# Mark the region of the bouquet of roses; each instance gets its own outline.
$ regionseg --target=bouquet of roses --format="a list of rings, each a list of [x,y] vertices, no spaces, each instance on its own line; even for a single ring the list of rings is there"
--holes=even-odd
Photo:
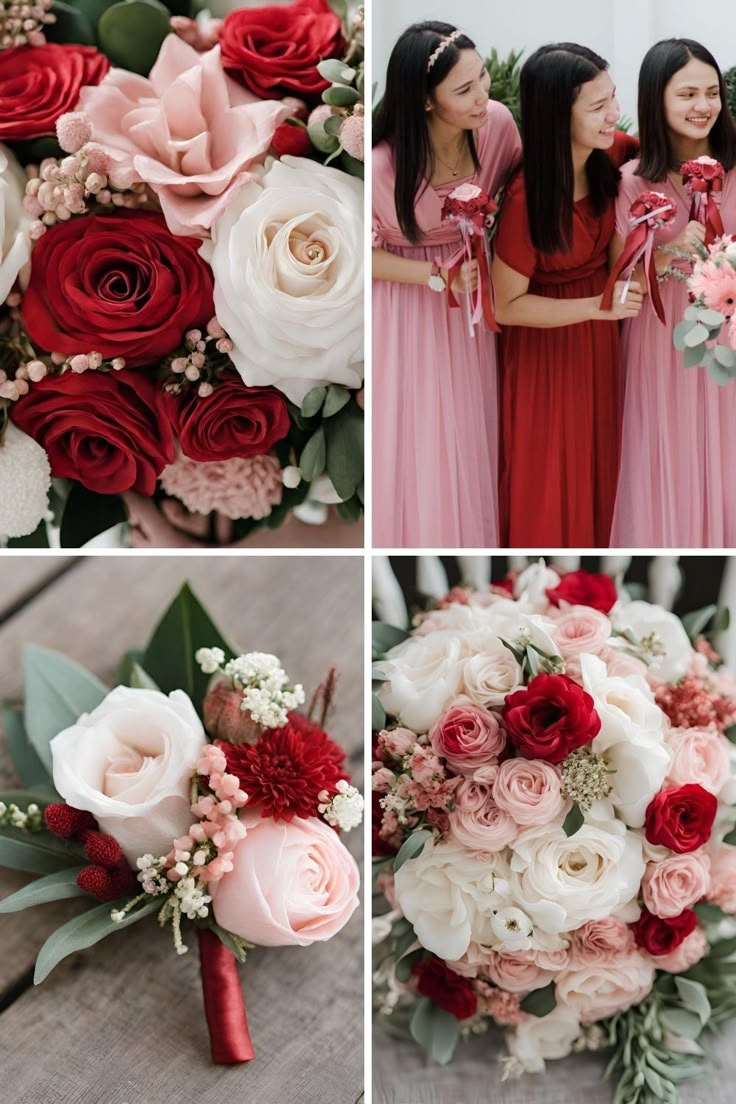
[[[724,168],[717,160],[707,156],[703,156],[683,163],[680,170],[681,177],[691,201],[689,219],[701,222],[706,227],[705,244],[710,245],[718,237],[723,236],[724,230],[719,208],[725,176]]]
[[[736,237],[727,235],[716,239],[708,246],[697,246],[699,255],[687,280],[687,284],[692,302],[686,309],[684,320],[675,327],[673,338],[675,347],[682,351],[685,367],[706,366],[712,379],[721,385],[725,384],[736,375]]]
[[[295,508],[324,514],[328,502],[349,522],[362,514],[362,385],[363,10],[348,23],[343,3],[314,0],[231,11],[224,19],[190,18],[189,0],[177,0],[171,11],[157,0],[44,1],[32,8],[0,0],[0,255],[0,537],[35,546],[47,543],[47,521],[60,531],[61,545],[78,546],[129,517],[146,516],[152,545],[173,543],[168,521],[206,540],[240,540],[259,526],[277,527]]]
[[[449,1061],[459,1038],[497,1024],[506,1029],[505,1077],[544,1069],[544,1061],[586,1049],[613,1048],[607,1071],[617,1077],[616,1103],[675,1101],[677,1082],[702,1074],[701,1032],[736,1014],[736,939],[730,914],[736,913],[736,749],[736,683],[702,633],[715,608],[700,611],[684,622],[658,606],[619,597],[611,579],[578,571],[562,577],[540,563],[480,594],[458,587],[408,634],[379,623],[376,634],[376,745],[373,781],[377,885],[391,908],[374,922],[383,951],[377,967],[379,1022],[409,1032],[439,1062]]]
[[[0,794],[0,864],[42,876],[0,903],[2,914],[69,897],[84,897],[91,905],[53,933],[38,954],[34,981],[39,984],[63,958],[149,916],[170,929],[177,954],[187,952],[187,926],[197,938],[213,1061],[221,1064],[247,1061],[254,1057],[236,965],[251,946],[305,945],[329,939],[341,929],[358,905],[359,870],[337,833],[360,823],[363,801],[344,770],[345,753],[322,729],[334,690],[334,671],[313,697],[308,717],[294,711],[305,699],[301,685],[291,685],[276,656],[255,652],[239,655],[224,639],[188,587],[184,587],[162,618],[144,652],[127,652],[120,665],[120,685],[111,691],[92,674],[57,653],[29,645],[24,654],[24,707],[4,706],[4,723],[13,760],[27,789]],[[320,707],[319,723],[310,717]]]
[[[460,231],[462,238],[462,247],[447,262],[447,292],[449,305],[454,308],[459,305],[452,289],[453,282],[463,263],[475,260],[478,266],[478,285],[471,308],[471,293],[465,294],[466,319],[470,336],[474,338],[474,326],[483,319],[492,332],[501,332],[493,316],[489,234],[494,226],[499,204],[477,185],[466,183],[455,188],[444,200],[441,215],[442,221],[453,223]]]
[[[664,324],[666,319],[657,284],[657,276],[654,258],[654,238],[656,230],[672,220],[676,212],[675,205],[661,192],[647,191],[641,193],[631,205],[629,217],[629,230],[622,253],[613,267],[606,285],[601,303],[603,309],[611,310],[615,285],[621,277],[625,281],[620,300],[625,302],[637,265],[642,262],[647,290],[657,317]]]

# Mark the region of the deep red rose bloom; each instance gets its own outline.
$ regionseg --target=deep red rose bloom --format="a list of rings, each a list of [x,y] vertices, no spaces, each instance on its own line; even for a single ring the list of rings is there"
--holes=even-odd
[[[460,1020],[467,1019],[474,1015],[477,1009],[477,996],[473,989],[471,981],[455,973],[438,958],[421,960],[414,965],[413,972],[416,979],[418,992],[432,1000],[435,1004]]]
[[[252,91],[262,99],[279,98],[287,92],[301,96],[317,96],[330,85],[322,78],[316,67],[320,61],[340,54],[344,46],[340,20],[325,0],[297,0],[288,6],[269,5],[232,11],[226,16],[219,37],[223,66],[232,76],[236,76]]]
[[[314,150],[306,128],[286,123],[276,128],[271,144],[271,148],[275,155],[280,158],[284,155],[307,157],[313,154]]]
[[[99,84],[110,67],[109,59],[91,46],[47,43],[39,46],[23,46],[0,51],[0,141],[21,140],[55,134],[55,122],[62,114],[76,110],[81,86]]]
[[[90,491],[111,494],[133,489],[146,496],[153,495],[158,475],[174,457],[173,437],[170,426],[157,410],[155,384],[143,374],[124,371],[106,373],[91,370],[81,374],[69,373],[48,376],[33,385],[28,394],[11,407],[11,417],[17,426],[41,444],[48,454],[53,476],[77,480]]]
[[[595,574],[582,570],[578,570],[565,575],[556,588],[546,589],[547,597],[554,606],[559,607],[562,601],[572,605],[588,606],[605,614],[609,613],[617,599],[615,584],[609,576],[601,574]]]
[[[669,787],[655,796],[646,810],[645,829],[646,838],[649,842],[665,846],[678,853],[686,853],[696,850],[709,840],[718,805],[717,798],[698,784],[693,783],[675,787]]]
[[[295,713],[290,713],[287,725],[279,729],[266,729],[255,744],[233,744],[215,741],[226,755],[228,772],[238,776],[241,788],[249,795],[249,807],[259,804],[262,816],[290,821],[294,816],[304,817],[317,816],[318,796],[321,791],[336,792],[336,782],[350,777],[343,768],[345,753],[318,725]]]
[[[531,680],[526,689],[517,691],[506,698],[502,712],[509,738],[524,757],[542,759],[554,764],[560,763],[570,752],[590,743],[600,730],[600,719],[594,707],[593,698],[576,683],[564,675],[540,674]]]
[[[126,367],[156,364],[180,345],[185,331],[195,326],[204,326],[214,313],[212,271],[197,252],[201,243],[196,239],[172,236],[160,214],[140,211],[121,211],[113,215],[92,215],[57,225],[41,237],[34,248],[30,282],[21,304],[22,317],[34,344],[50,352],[59,352],[69,355],[98,351],[106,358],[125,357]]]
[[[235,370],[228,370],[223,373],[211,396],[200,398],[195,387],[180,396],[161,391],[160,401],[186,456],[196,461],[206,462],[253,456],[269,452],[274,444],[289,433],[290,421],[286,399],[278,390],[267,387],[247,387]]]
[[[665,955],[676,949],[694,930],[698,923],[696,913],[691,909],[687,909],[677,916],[669,918],[661,918],[643,909],[640,919],[631,926],[638,946],[655,956]]]

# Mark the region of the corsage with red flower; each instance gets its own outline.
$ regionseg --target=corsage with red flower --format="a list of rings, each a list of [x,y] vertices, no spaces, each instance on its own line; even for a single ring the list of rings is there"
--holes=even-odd
[[[725,174],[723,166],[716,160],[707,156],[683,162],[680,171],[683,183],[691,200],[689,220],[701,222],[706,227],[705,246],[709,245],[717,238],[724,234],[724,228],[719,209]]]
[[[453,223],[460,230],[463,245],[447,262],[447,289],[449,306],[457,308],[459,304],[452,290],[452,285],[463,263],[476,260],[478,267],[478,284],[475,293],[469,292],[464,296],[467,322],[470,336],[474,336],[474,326],[484,319],[487,326],[494,332],[500,332],[493,313],[488,232],[494,223],[498,205],[488,194],[477,185],[465,183],[455,188],[444,200],[441,215],[442,221]]]
[[[629,216],[629,231],[621,255],[610,273],[601,303],[602,309],[611,310],[615,284],[621,277],[626,281],[621,297],[621,303],[625,301],[638,262],[643,261],[644,275],[652,305],[659,320],[665,325],[665,314],[658,289],[654,253],[654,238],[656,230],[670,222],[675,217],[675,205],[665,194],[654,191],[641,192],[631,206]]]

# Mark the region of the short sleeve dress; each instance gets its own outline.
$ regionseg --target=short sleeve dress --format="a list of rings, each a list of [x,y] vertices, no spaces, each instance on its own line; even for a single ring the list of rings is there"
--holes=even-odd
[[[620,420],[619,322],[587,321],[573,325],[548,328],[504,327],[500,352],[501,477],[500,498],[502,544],[507,547],[608,547],[619,460]],[[530,279],[528,293],[556,299],[584,298],[602,294],[608,275],[608,250],[615,226],[614,200],[597,216],[589,196],[574,204],[572,246],[567,253],[543,254],[534,249],[529,230],[523,174],[519,173],[510,184],[501,213],[495,243],[495,254],[509,266]],[[617,132],[610,157],[618,166],[638,152],[637,141]]]
[[[379,547],[492,547],[498,544],[497,508],[498,452],[497,391],[495,335],[481,323],[470,337],[463,309],[449,308],[446,296],[423,286],[374,279],[372,356],[373,416],[373,545]],[[439,187],[426,187],[416,200],[417,221],[424,235],[419,245],[408,243],[398,225],[394,201],[395,175],[391,147],[381,142],[373,150],[373,245],[410,259],[443,263],[460,247],[458,230],[440,219],[444,198],[464,180],[458,179]],[[489,100],[487,124],[476,134],[480,170],[469,179],[493,196],[506,181],[520,159],[520,137],[510,112],[501,104]]]

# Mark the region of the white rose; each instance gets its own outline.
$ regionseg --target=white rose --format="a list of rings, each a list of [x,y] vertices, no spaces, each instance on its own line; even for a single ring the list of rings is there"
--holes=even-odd
[[[397,717],[403,725],[417,733],[426,733],[435,721],[452,703],[459,694],[462,681],[463,659],[461,640],[452,633],[442,631],[423,636],[411,637],[390,650],[377,667],[386,678],[378,690],[378,697],[387,712]]]
[[[398,905],[406,918],[411,922],[422,945],[444,960],[453,961],[460,959],[468,949],[471,939],[482,944],[485,925],[495,909],[504,903],[509,883],[494,874],[494,867],[487,854],[470,851],[458,843],[428,843],[418,857],[405,862],[395,874],[395,893]]]
[[[580,661],[584,688],[592,695],[601,724],[600,731],[591,744],[591,750],[608,758],[614,773],[608,775],[613,789],[610,798],[624,822],[633,827],[642,827],[647,807],[662,785],[672,760],[672,752],[664,738],[665,715],[654,702],[654,695],[645,680],[640,676],[608,677],[605,663],[596,656],[582,655]]]
[[[628,629],[641,641],[656,634],[655,641],[664,649],[664,654],[654,657],[648,668],[648,675],[655,681],[674,682],[685,675],[694,652],[682,622],[675,615],[659,606],[643,601],[634,601],[624,605],[619,605],[612,611],[611,616],[614,627],[620,631]]]
[[[545,1068],[545,1059],[557,1059],[565,1057],[571,1053],[573,1043],[580,1033],[580,1027],[577,1015],[570,1009],[559,1006],[544,1017],[531,1016],[506,1035],[506,1040],[510,1054],[522,1062],[526,1073],[543,1072]]]
[[[486,632],[475,634],[470,643],[474,650],[479,649],[463,665],[463,682],[465,695],[476,705],[488,708],[501,706],[506,696],[514,690],[520,688],[522,681],[521,669],[514,656],[495,634]]]
[[[311,387],[335,383],[358,389],[362,384],[363,306],[363,266],[362,262],[363,182],[341,171],[307,159],[285,156],[282,160],[267,162],[266,171],[254,172],[260,178],[245,185],[212,228],[212,242],[204,242],[200,252],[211,265],[215,278],[214,298],[217,317],[234,344],[230,357],[247,385],[274,385],[299,406]]]
[[[25,193],[26,177],[15,157],[8,148],[0,143],[0,303],[4,302],[23,266],[29,261],[31,253],[31,242],[26,231],[31,220],[22,207],[22,203]]]
[[[519,905],[544,932],[559,933],[575,930],[585,922],[610,916],[636,898],[645,868],[640,840],[619,821],[611,818],[602,824],[588,819],[572,837],[566,837],[561,824],[549,824],[523,832],[512,844],[511,879],[513,897]]]
[[[189,797],[190,778],[206,740],[204,729],[188,696],[178,689],[167,696],[161,692],[120,686],[110,692],[100,705],[51,740],[54,787],[71,806],[94,814],[102,831],[116,838],[132,866],[142,854],[164,855],[170,850],[174,839],[185,834],[192,821]]]

